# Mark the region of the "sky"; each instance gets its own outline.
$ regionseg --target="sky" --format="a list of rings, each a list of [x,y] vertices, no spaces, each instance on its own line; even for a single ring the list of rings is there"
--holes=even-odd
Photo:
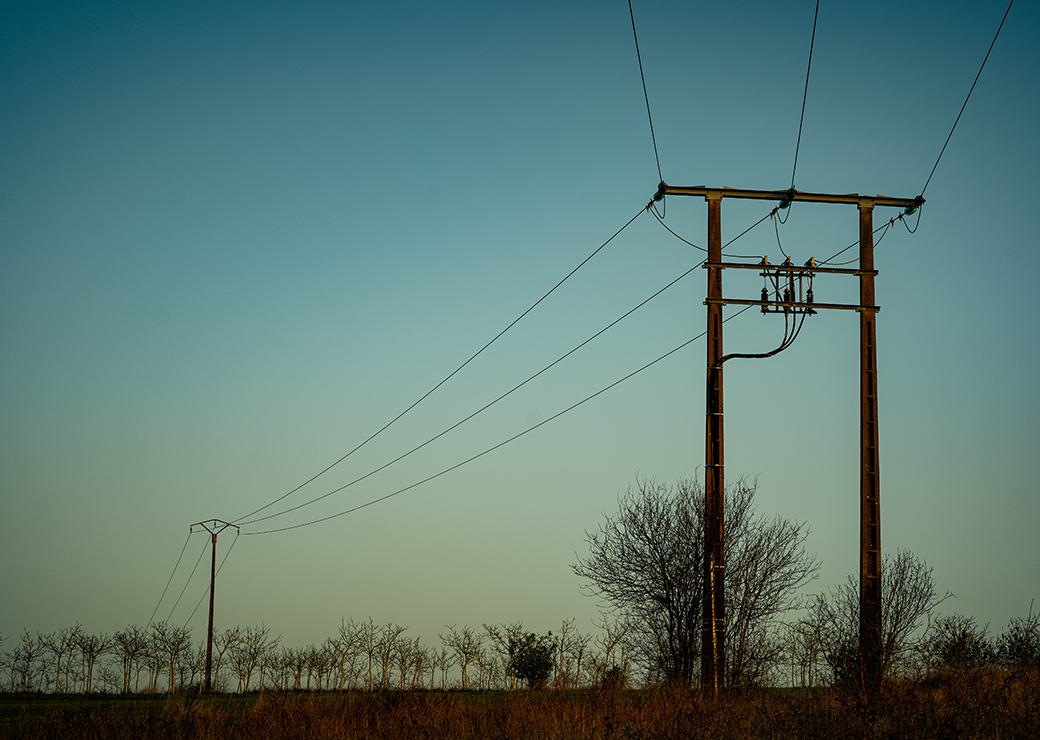
[[[503,328],[648,203],[658,183],[626,2],[184,3],[5,3],[0,31],[0,378],[0,635],[57,628],[77,621],[97,632],[148,622],[183,545],[185,554],[155,618],[183,623],[205,591],[205,534],[188,535],[189,524],[211,517],[233,520],[296,487],[379,429]],[[933,566],[937,589],[957,594],[946,606],[999,630],[1040,596],[1036,454],[1038,434],[1034,173],[1040,160],[1038,5],[1017,3],[929,187],[916,234],[897,224],[877,247],[882,548],[911,550]],[[436,480],[364,510],[289,532],[239,537],[218,579],[216,627],[263,622],[289,645],[320,641],[345,617],[398,622],[431,641],[447,625],[522,621],[541,632],[572,616],[587,631],[600,608],[570,569],[585,539],[639,475],[667,482],[703,474],[704,340],[534,432]],[[1001,19],[1002,3],[878,1],[870,6],[821,2],[796,180],[800,190],[917,196]],[[706,6],[674,2],[634,3],[664,180],[675,184],[785,189],[790,182],[814,3],[733,2]],[[757,479],[759,512],[809,523],[808,549],[823,561],[813,593],[854,574],[858,556],[858,328],[854,313],[815,315],[792,348],[771,360],[726,365],[727,476]],[[701,260],[645,213],[495,344],[383,434],[284,502],[297,504],[348,482],[434,435],[568,350]],[[290,525],[338,512],[425,478],[541,421],[704,330],[704,272],[700,270],[489,411],[394,466],[320,502],[262,524]],[[778,233],[795,259],[824,258],[858,238],[856,208],[797,203]],[[777,344],[781,320],[750,311],[725,325],[726,350],[757,352]],[[693,242],[705,243],[705,201],[669,198],[666,223]],[[773,203],[725,201],[722,216],[726,239],[762,217]],[[769,219],[734,245],[734,252],[780,256]],[[855,301],[850,277],[819,277],[816,300]],[[728,271],[725,294],[757,298],[759,277]],[[218,558],[235,538],[228,530],[218,541]],[[188,623],[204,635],[205,608]],[[898,214],[878,208],[876,224]]]

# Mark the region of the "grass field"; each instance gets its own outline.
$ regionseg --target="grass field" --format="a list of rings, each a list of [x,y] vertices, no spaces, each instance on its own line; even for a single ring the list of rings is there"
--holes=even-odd
[[[873,737],[1040,737],[1040,685],[1035,674],[1012,677],[982,673],[922,684],[890,685],[875,710],[866,708],[856,695],[832,689],[771,690],[739,693],[711,701],[690,690],[665,688],[631,691],[442,692],[436,691],[338,692],[274,692],[196,697],[181,694],[120,696],[0,695],[0,736],[15,738],[245,738],[490,738]]]

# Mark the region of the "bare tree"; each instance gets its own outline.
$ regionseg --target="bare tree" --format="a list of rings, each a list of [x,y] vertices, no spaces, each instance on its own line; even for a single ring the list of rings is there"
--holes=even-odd
[[[80,652],[82,663],[83,687],[83,693],[90,693],[93,689],[93,678],[95,666],[98,659],[112,648],[113,644],[112,638],[105,634],[94,634],[80,631],[77,639],[76,645]]]
[[[413,655],[413,643],[410,639],[402,637],[398,637],[395,641],[393,648],[398,672],[398,688],[402,690],[408,688],[407,684],[412,675]]]
[[[113,647],[120,660],[122,671],[122,690],[124,694],[130,693],[131,681],[135,666],[139,675],[141,662],[148,647],[148,637],[147,632],[134,625],[129,625],[123,630],[116,632],[113,636]]]
[[[205,669],[205,645],[201,643],[193,647],[190,643],[180,654],[177,665],[178,675],[178,685],[183,687],[196,685]]]
[[[585,673],[589,668],[588,662],[589,656],[589,646],[592,639],[592,635],[587,633],[575,632],[569,646],[569,656],[574,662],[573,686],[577,688],[583,686],[583,662]]]
[[[262,624],[256,627],[246,627],[240,634],[240,639],[229,649],[231,669],[238,679],[238,686],[240,691],[248,692],[252,684],[252,679],[270,652],[277,647],[280,638],[271,638],[269,629]]]
[[[38,642],[44,651],[49,654],[54,664],[54,672],[53,689],[55,693],[68,692],[71,688],[68,684],[68,677],[79,637],[82,630],[80,624],[77,623],[71,627],[48,633],[38,633]],[[63,675],[67,677],[64,685],[61,680]]]
[[[144,662],[148,672],[147,690],[153,693],[158,691],[158,680],[164,670],[164,660],[162,647],[153,624],[149,634],[148,646],[144,656]]]
[[[465,625],[459,630],[453,625],[447,625],[448,635],[440,635],[442,642],[453,651],[461,673],[461,688],[465,690],[469,687],[468,680],[468,670],[482,649],[484,639],[470,627]]]
[[[379,654],[380,632],[370,617],[366,622],[362,622],[359,626],[359,640],[360,648],[367,660],[367,672],[368,680],[367,687],[369,691],[372,691],[374,686],[374,662]]]
[[[593,624],[599,628],[599,634],[595,637],[594,645],[598,654],[592,657],[593,682],[600,687],[613,686],[621,689],[628,683],[629,661],[625,651],[625,644],[630,635],[635,632],[629,622],[624,619],[611,620],[607,615],[601,615],[601,621]]]
[[[450,650],[442,646],[440,649],[433,652],[433,666],[432,671],[434,676],[438,670],[440,673],[440,690],[446,689],[447,672],[451,669],[454,664],[454,655]],[[431,688],[433,688],[433,678],[431,675]]]
[[[787,663],[790,669],[789,684],[793,686],[811,687],[817,685],[820,670],[826,666],[822,652],[822,626],[809,619],[802,619],[794,623],[785,626],[783,637],[783,645]]]
[[[41,673],[41,662],[44,651],[39,642],[29,631],[25,630],[11,654],[9,661],[11,673],[11,689],[26,692],[39,690],[39,684]]]
[[[894,556],[885,556],[882,567],[882,649],[881,662],[883,675],[891,675],[899,669],[908,669],[909,660],[919,649],[925,637],[923,623],[940,604],[953,595],[948,592],[939,598],[936,594],[932,568],[910,551],[901,550]],[[835,683],[851,683],[858,679],[859,583],[850,575],[845,582],[825,594],[818,594],[811,603],[807,619],[821,639],[821,650]]]
[[[176,688],[177,666],[184,651],[190,649],[191,641],[190,637],[191,633],[191,628],[177,627],[164,622],[158,622],[151,625],[152,646],[168,671],[168,690],[171,694]]]
[[[931,625],[922,646],[922,652],[928,671],[960,671],[988,666],[994,662],[997,652],[988,633],[988,626],[980,626],[973,617],[957,614],[937,617]]]
[[[590,554],[577,560],[573,572],[589,581],[591,593],[602,597],[617,617],[630,623],[633,628],[626,639],[650,678],[692,683],[699,661],[702,583],[704,495],[699,481],[682,480],[674,487],[643,479],[618,498],[618,511],[585,536]],[[779,658],[779,648],[768,639],[783,613],[797,606],[796,591],[815,576],[819,563],[805,552],[808,526],[778,517],[767,519],[758,515],[753,506],[755,486],[742,480],[726,489],[725,546],[729,555],[726,580],[727,618],[725,633],[728,645],[726,671],[730,686],[760,682],[767,667]]]
[[[226,628],[214,633],[211,672],[212,686],[223,691],[222,671],[228,652],[238,644],[242,638],[242,631],[238,626],[231,628]]]
[[[377,645],[380,668],[380,688],[385,689],[390,688],[390,677],[393,666],[396,646],[398,639],[407,628],[395,623],[388,623],[380,629]]]
[[[496,655],[501,667],[502,672],[508,681],[508,688],[511,692],[516,689],[517,677],[513,671],[512,648],[525,633],[522,624],[518,622],[513,624],[493,625],[484,624],[485,635],[490,646]]]
[[[432,663],[430,649],[423,645],[419,638],[414,638],[411,649],[412,663],[411,667],[412,671],[412,675],[411,684],[412,688],[422,688],[424,684],[425,671],[430,670],[431,661]]]
[[[997,640],[997,653],[1000,660],[1009,667],[1016,670],[1024,670],[1040,668],[1040,612],[1035,612],[1031,602],[1029,612],[1025,618],[1013,618],[1004,632]]]
[[[338,671],[337,678],[337,688],[341,690],[345,688],[355,662],[361,650],[363,639],[362,635],[364,628],[362,624],[356,623],[352,620],[348,621],[341,620],[334,643]]]

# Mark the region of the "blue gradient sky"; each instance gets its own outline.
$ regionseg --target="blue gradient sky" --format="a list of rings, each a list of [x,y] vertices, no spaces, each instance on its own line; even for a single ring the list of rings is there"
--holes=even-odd
[[[5,3],[0,31],[0,557],[4,565],[0,634],[81,621],[98,631],[147,620],[192,521],[237,517],[305,479],[379,427],[490,337],[645,204],[657,182],[625,3],[154,3]],[[951,606],[999,629],[1040,595],[1036,458],[1038,416],[1035,237],[1040,9],[1032,2],[1016,6],[931,186],[918,233],[895,229],[877,249],[883,536],[886,549],[911,548],[935,567],[937,585],[958,595]],[[586,629],[597,608],[568,568],[584,537],[638,473],[668,480],[698,473],[703,454],[703,344],[698,344],[540,431],[437,481],[376,507],[298,532],[240,539],[219,583],[218,624],[264,622],[291,643],[319,640],[344,616],[394,620],[429,638],[445,623],[524,621],[541,630],[571,615]],[[799,189],[914,196],[923,184],[1004,8],[993,2],[874,2],[869,10],[826,1],[821,9],[797,181]],[[790,175],[813,3],[741,2],[705,7],[671,2],[635,4],[665,179],[675,183],[785,188]],[[856,568],[858,502],[858,334],[853,314],[814,317],[793,349],[773,360],[727,366],[728,475],[758,476],[760,510],[809,521],[823,589]],[[351,479],[438,431],[601,327],[699,259],[644,216],[515,329],[406,419],[308,489],[313,496]],[[393,468],[309,509],[314,517],[331,513],[424,477],[556,411],[702,330],[704,279],[699,271],[611,332],[492,411]],[[827,256],[856,238],[856,209],[798,204],[781,235],[797,259]],[[776,344],[778,322],[751,312],[726,325],[726,349],[756,351]],[[668,203],[669,224],[703,243],[706,206],[692,199]],[[768,204],[726,202],[723,227],[730,236],[765,213]],[[779,254],[767,223],[740,241],[740,252]],[[817,300],[854,299],[853,284],[820,279]],[[173,619],[182,621],[205,587],[201,568]],[[757,293],[757,281],[726,274],[727,294]],[[184,558],[189,567],[205,541],[195,534]]]

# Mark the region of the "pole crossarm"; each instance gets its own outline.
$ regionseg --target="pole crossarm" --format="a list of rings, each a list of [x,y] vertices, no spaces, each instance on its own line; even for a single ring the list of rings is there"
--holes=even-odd
[[[880,312],[880,306],[874,305],[826,303],[799,301],[786,301],[751,299],[721,298],[717,299],[709,298],[704,301],[704,305],[729,305],[758,306],[772,308],[776,307],[796,309],[805,309],[811,312],[817,310],[840,310],[876,312]]]
[[[772,273],[778,272],[839,274],[857,276],[868,273],[877,276],[878,270],[863,271],[859,269],[824,267],[813,265],[795,265],[764,263],[749,263],[715,262],[705,261],[703,265],[704,269],[711,267],[717,267],[725,269],[739,269],[761,271],[766,270]]]
[[[198,526],[213,535],[219,534],[221,532],[230,527],[239,530],[239,526],[235,524],[219,519],[213,518],[190,524],[190,530]]]
[[[795,201],[834,204],[866,205],[902,208],[907,213],[912,213],[926,202],[922,195],[912,198],[901,198],[882,195],[869,196],[852,193],[841,194],[804,192],[795,189],[775,190],[761,190],[725,187],[713,188],[702,186],[674,186],[661,181],[654,197],[654,201],[660,201],[666,195],[709,197],[744,199],[778,201],[783,208]]]

